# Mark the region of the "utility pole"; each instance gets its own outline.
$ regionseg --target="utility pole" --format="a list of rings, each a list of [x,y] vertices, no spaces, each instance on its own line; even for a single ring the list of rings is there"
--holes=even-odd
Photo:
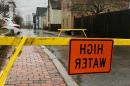
[[[36,32],[36,13],[32,13],[33,19],[33,24],[34,32]]]
[[[50,16],[50,1],[48,0],[48,28],[49,28]]]

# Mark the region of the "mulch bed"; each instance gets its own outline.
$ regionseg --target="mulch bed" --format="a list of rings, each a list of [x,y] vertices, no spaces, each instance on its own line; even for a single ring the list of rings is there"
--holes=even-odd
[[[0,74],[1,72],[5,67],[8,62],[10,56],[11,56],[13,49],[13,47],[9,46],[0,46]]]

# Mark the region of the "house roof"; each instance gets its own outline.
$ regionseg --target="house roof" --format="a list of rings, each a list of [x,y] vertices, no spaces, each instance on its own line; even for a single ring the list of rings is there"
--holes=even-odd
[[[36,15],[40,16],[44,16],[47,11],[47,8],[43,7],[37,7],[36,14]]]
[[[53,10],[54,9],[61,9],[61,0],[50,0],[50,2]]]

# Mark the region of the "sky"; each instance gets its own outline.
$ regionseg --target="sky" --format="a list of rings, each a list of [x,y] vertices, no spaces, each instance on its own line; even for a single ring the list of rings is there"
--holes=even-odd
[[[16,3],[17,8],[16,9],[16,14],[20,14],[24,19],[25,22],[28,18],[29,19],[32,21],[32,13],[35,13],[36,11],[36,7],[46,7],[47,5],[47,0],[14,0]]]

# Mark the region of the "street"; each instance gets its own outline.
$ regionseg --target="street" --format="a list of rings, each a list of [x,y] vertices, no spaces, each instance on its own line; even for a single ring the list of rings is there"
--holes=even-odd
[[[22,36],[24,35],[29,37],[30,36],[34,36],[35,35],[32,29],[20,29],[22,33],[19,35]]]
[[[130,86],[130,81],[129,83],[130,77],[130,56],[129,58],[130,54],[130,46],[114,46],[113,54],[112,59],[112,68],[110,73],[106,74],[86,74],[78,76],[71,76],[78,82],[79,86]],[[55,54],[57,58],[61,61],[66,69],[68,68],[68,64],[69,50],[69,46],[47,46],[47,48],[48,48],[53,52],[51,53]],[[55,35],[49,34],[42,31],[37,31],[40,33],[37,35],[45,37],[47,36],[51,37],[53,36],[57,36]]]

